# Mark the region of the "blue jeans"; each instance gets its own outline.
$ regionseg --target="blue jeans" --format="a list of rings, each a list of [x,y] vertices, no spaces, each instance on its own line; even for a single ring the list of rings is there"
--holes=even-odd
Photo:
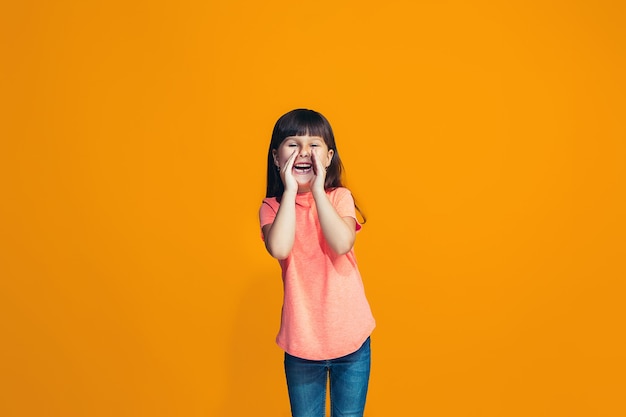
[[[331,417],[363,417],[369,381],[371,357],[370,341],[369,337],[358,350],[346,356],[335,359],[316,361],[301,359],[285,353],[285,369],[292,414],[293,417],[325,417],[325,406],[327,381],[330,380],[330,395]]]

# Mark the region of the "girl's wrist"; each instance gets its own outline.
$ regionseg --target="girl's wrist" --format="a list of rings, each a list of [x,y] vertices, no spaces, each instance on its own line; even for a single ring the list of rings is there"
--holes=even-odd
[[[326,197],[326,193],[325,189],[321,188],[322,189],[312,189],[311,192],[315,200],[321,197]]]
[[[292,198],[295,200],[297,193],[297,191],[288,190],[284,190],[283,193],[282,198],[280,199],[288,198]]]

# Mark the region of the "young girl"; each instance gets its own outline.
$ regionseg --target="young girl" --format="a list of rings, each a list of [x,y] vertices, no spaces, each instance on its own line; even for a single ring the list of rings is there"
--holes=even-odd
[[[342,186],[341,177],[343,168],[330,124],[323,115],[312,110],[296,109],[280,117],[274,128],[268,153],[267,191],[260,210],[260,222],[263,238],[268,252],[279,261],[282,271],[284,297],[280,329],[276,342],[285,352],[284,364],[291,407],[293,417],[323,417],[325,413],[326,387],[330,380],[331,416],[363,417],[370,370],[370,336],[375,324],[365,293],[353,250],[356,233],[361,227],[356,218],[354,201],[350,191]]]

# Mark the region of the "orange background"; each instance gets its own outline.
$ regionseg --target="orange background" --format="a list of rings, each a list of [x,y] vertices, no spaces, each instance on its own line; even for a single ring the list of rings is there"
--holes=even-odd
[[[0,5],[0,185],[0,416],[289,416],[281,352],[274,344],[282,296],[278,265],[265,251],[259,236],[257,213],[265,188],[265,157],[274,121],[296,106],[320,110],[333,124],[350,186],[368,218],[356,247],[369,298],[379,325],[373,336],[373,370],[366,416],[626,416],[625,306],[626,213],[626,7],[624,1],[388,1],[377,3],[354,1],[45,1],[31,0]]]

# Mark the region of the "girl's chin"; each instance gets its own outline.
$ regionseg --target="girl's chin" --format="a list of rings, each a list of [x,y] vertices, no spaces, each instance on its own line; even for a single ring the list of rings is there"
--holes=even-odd
[[[296,182],[300,185],[310,185],[313,179],[312,177],[307,175],[308,176],[295,176]]]
[[[310,191],[311,181],[310,179],[298,178],[296,178],[298,185],[298,191],[299,193],[306,192]]]

